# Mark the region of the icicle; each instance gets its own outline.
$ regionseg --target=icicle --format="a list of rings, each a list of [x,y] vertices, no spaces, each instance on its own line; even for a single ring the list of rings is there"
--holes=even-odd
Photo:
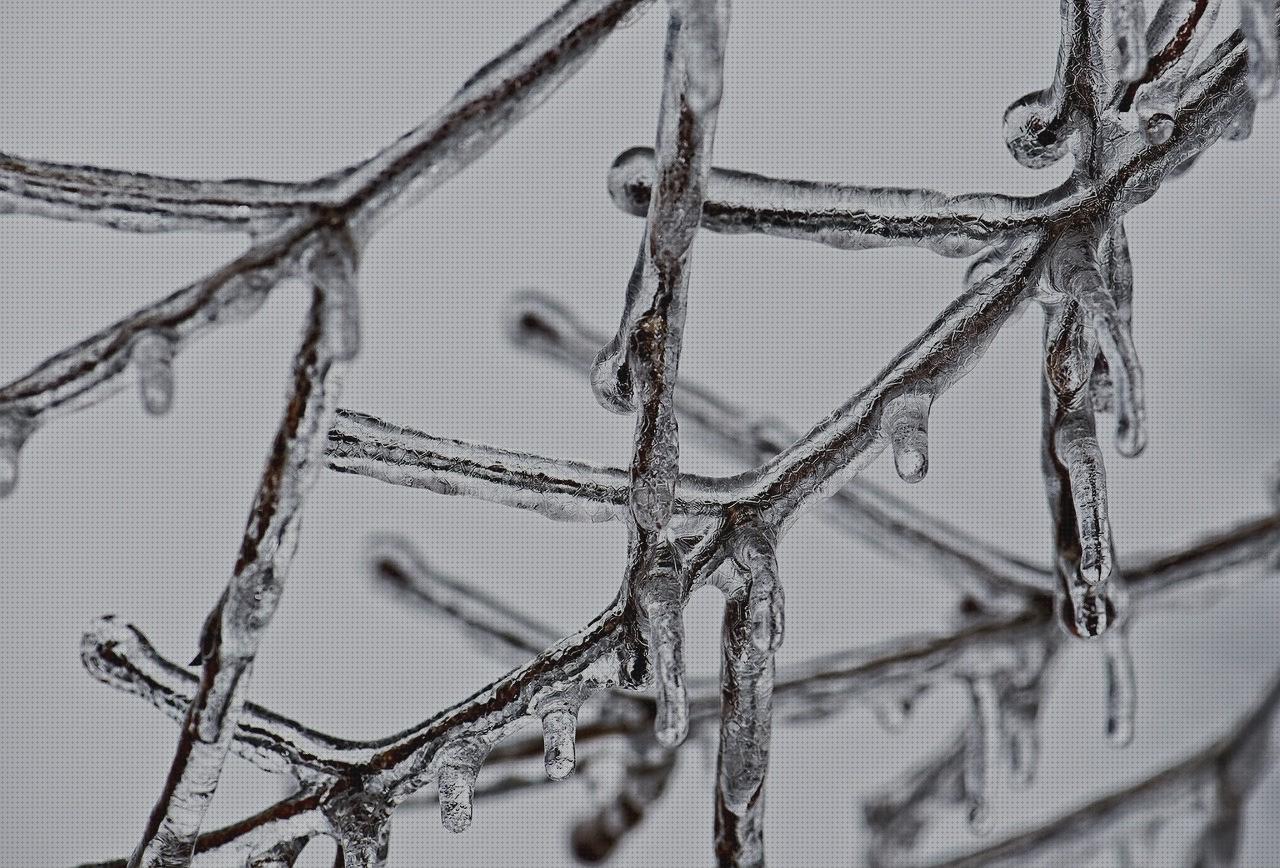
[[[1106,731],[1111,742],[1118,746],[1126,746],[1131,742],[1134,731],[1134,721],[1136,710],[1136,697],[1134,664],[1126,630],[1122,627],[1108,631],[1104,636],[1102,647],[1105,657],[1107,702]]]
[[[967,734],[964,762],[964,788],[970,806],[967,820],[976,833],[985,834],[991,830],[992,818],[986,800],[999,789],[999,763],[1001,734],[999,694],[993,681],[987,677],[966,679],[973,708],[973,715]]]
[[[472,798],[479,769],[489,751],[489,745],[475,741],[466,741],[443,749],[437,780],[440,814],[442,825],[451,832],[463,832],[470,826],[472,819]]]
[[[383,794],[358,790],[322,808],[331,828],[331,833],[338,845],[338,865],[344,868],[384,868],[388,854],[390,827],[390,805]]]
[[[735,553],[740,567],[749,578],[748,603],[748,615],[752,642],[756,649],[767,654],[773,654],[781,647],[784,633],[784,591],[778,578],[776,557],[772,540],[763,531],[744,531],[736,546]]]
[[[1040,754],[1039,713],[1042,696],[1041,680],[1050,656],[1044,645],[1036,643],[1039,653],[1036,660],[1027,664],[1029,669],[1034,671],[1024,683],[1021,678],[1029,673],[1025,670],[1019,674],[1019,683],[1014,684],[1002,693],[1000,700],[1000,718],[1004,751],[1013,784],[1023,789],[1034,783]]]
[[[1113,0],[1112,6],[1113,20],[1113,30],[1120,78],[1128,82],[1139,81],[1146,71],[1148,58],[1148,48],[1146,38],[1147,21],[1143,0]]]
[[[1170,65],[1161,70],[1158,77],[1139,93],[1135,105],[1143,135],[1149,144],[1159,145],[1169,140],[1174,130],[1174,117],[1180,97],[1199,50],[1215,21],[1221,0],[1166,0],[1157,11],[1148,34],[1148,44],[1161,50],[1177,41],[1185,38],[1186,42]]]
[[[639,568],[649,570],[638,601],[647,629],[648,652],[655,682],[656,713],[655,732],[658,741],[668,748],[683,742],[688,733],[689,715],[683,655],[684,636],[682,583],[674,550],[669,543],[662,542],[652,563]]]
[[[176,349],[175,343],[170,337],[155,331],[147,331],[136,338],[130,352],[130,359],[137,370],[139,390],[143,405],[147,412],[157,416],[165,414],[171,408],[174,394],[174,379],[172,364]]]
[[[896,469],[900,478],[909,483],[922,481],[928,470],[928,416],[933,396],[926,393],[913,392],[896,397],[886,404],[883,416],[882,429],[891,442]]]
[[[339,360],[350,360],[358,354],[360,345],[359,303],[356,280],[358,252],[354,241],[343,228],[330,233],[312,257],[309,267],[309,276],[324,297],[325,334],[335,358]]]
[[[20,456],[21,449],[34,427],[33,418],[28,414],[15,410],[0,412],[0,498],[9,496],[16,487],[19,478]]]
[[[661,607],[651,604],[645,608],[650,625],[649,640],[654,672],[657,709],[655,723],[655,735],[662,746],[673,747],[681,744],[687,736],[689,720],[688,701],[684,674],[683,647],[684,637],[682,616],[679,608]]]
[[[566,708],[547,711],[542,717],[544,744],[544,761],[547,777],[554,781],[563,780],[571,774],[575,766],[575,740],[577,719],[574,711]]]
[[[1146,443],[1143,374],[1133,341],[1131,318],[1132,272],[1126,241],[1121,247],[1109,237],[1102,240],[1108,266],[1105,277],[1093,240],[1080,234],[1061,242],[1051,267],[1051,280],[1055,288],[1075,300],[1087,314],[1107,365],[1112,384],[1112,408],[1116,415],[1116,448],[1126,457],[1135,457],[1144,450]]]
[[[1100,450],[1092,431],[1082,430],[1082,426],[1064,425],[1057,432],[1054,451],[1068,472],[1081,552],[1076,571],[1080,579],[1090,586],[1096,586],[1108,579],[1113,570],[1105,477]]]
[[[1240,0],[1240,16],[1241,28],[1246,40],[1248,59],[1247,81],[1252,95],[1259,100],[1269,99],[1275,92],[1277,76],[1277,31],[1272,0]]]

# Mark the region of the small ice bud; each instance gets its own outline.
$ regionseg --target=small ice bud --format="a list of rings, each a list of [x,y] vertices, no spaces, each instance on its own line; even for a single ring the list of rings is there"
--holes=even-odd
[[[21,449],[34,427],[33,421],[29,415],[15,410],[0,412],[0,498],[10,495],[16,487],[19,477],[20,455]]]
[[[1134,731],[1134,721],[1136,710],[1136,696],[1134,663],[1126,629],[1109,630],[1104,637],[1102,647],[1105,658],[1107,699],[1106,732],[1112,743],[1118,746],[1126,746],[1131,742]]]
[[[165,414],[171,408],[174,394],[174,379],[172,363],[175,352],[175,345],[172,339],[158,332],[148,331],[136,338],[131,349],[130,358],[136,369],[141,400],[146,411],[157,416]]]
[[[563,780],[571,774],[575,765],[576,714],[572,711],[564,708],[550,711],[543,715],[542,720],[544,743],[544,754],[545,770],[548,778],[555,781]]]
[[[472,819],[472,802],[475,785],[480,766],[489,751],[487,747],[477,742],[466,742],[446,749],[438,774],[438,797],[442,825],[451,832],[463,832],[470,826]]]
[[[911,393],[896,397],[885,407],[882,427],[892,446],[896,470],[903,480],[910,483],[920,482],[928,471],[928,415],[932,398],[927,394]]]

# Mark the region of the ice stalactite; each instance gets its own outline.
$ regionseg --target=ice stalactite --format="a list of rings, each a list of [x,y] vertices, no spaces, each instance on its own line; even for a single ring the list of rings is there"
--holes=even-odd
[[[1064,597],[1064,626],[1080,637],[1101,636],[1120,615],[1112,592],[1121,582],[1115,570],[1105,477],[1088,390],[1098,345],[1079,305],[1071,300],[1052,307],[1046,322],[1044,408],[1044,470],[1054,528],[1057,557],[1056,568]]]
[[[545,712],[542,716],[542,722],[544,737],[545,767],[548,778],[554,780],[563,780],[572,773],[576,760],[575,756],[576,712],[569,709],[557,709]]]
[[[153,415],[162,415],[168,412],[172,404],[174,395],[174,378],[172,363],[175,351],[173,338],[154,331],[141,333],[135,340],[130,353],[130,360],[137,371],[139,391],[144,408]]]
[[[1113,744],[1124,747],[1133,740],[1137,701],[1135,667],[1126,623],[1116,629],[1110,630],[1103,638],[1102,645],[1105,665],[1106,701],[1106,733]]]
[[[1053,289],[1076,302],[1087,316],[1105,362],[1110,385],[1108,409],[1116,415],[1116,448],[1123,456],[1136,457],[1146,446],[1145,418],[1146,414],[1142,369],[1137,357],[1132,334],[1132,274],[1125,243],[1122,230],[1096,237],[1080,233],[1069,234],[1059,241],[1048,270],[1048,279]],[[1099,245],[1107,249],[1105,260],[1098,253]]]
[[[660,743],[666,746],[676,746],[684,740],[688,732],[689,713],[683,654],[684,636],[683,619],[684,593],[679,562],[674,547],[662,540],[651,554],[644,553],[638,543],[633,554],[632,584],[637,598],[640,626],[644,629],[648,658],[654,681],[657,714],[655,720],[655,733]]]
[[[928,470],[928,415],[933,396],[926,392],[917,392],[898,396],[886,403],[882,425],[891,445],[897,474],[905,481],[911,483],[922,481]]]
[[[722,635],[720,746],[717,767],[715,852],[721,866],[763,866],[765,862],[764,841],[764,784],[768,763],[774,684],[774,655],[783,639],[783,599],[772,535],[763,529],[745,528],[734,543],[734,557],[741,583],[727,592]]]
[[[467,740],[442,749],[437,774],[440,817],[442,825],[451,832],[463,832],[471,825],[473,809],[472,803],[475,786],[480,767],[488,754],[490,746],[481,741]]]

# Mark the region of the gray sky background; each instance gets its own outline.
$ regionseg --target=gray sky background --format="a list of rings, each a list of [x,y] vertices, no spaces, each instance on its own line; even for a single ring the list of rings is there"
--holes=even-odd
[[[303,307],[302,293],[286,287],[249,322],[222,330],[179,356],[174,411],[149,419],[131,393],[47,426],[26,447],[19,491],[0,505],[0,696],[3,829],[10,865],[51,866],[127,855],[138,837],[172,756],[177,728],[155,710],[88,678],[77,660],[81,632],[105,612],[136,623],[168,658],[185,661],[229,571],[276,420]],[[7,1],[0,33],[0,150],[33,157],[194,176],[311,177],[358,159],[428,117],[475,69],[552,9],[552,2],[205,3]],[[614,209],[605,192],[606,169],[621,150],[654,140],[664,11],[658,8],[612,38],[580,75],[477,165],[379,235],[366,252],[361,279],[365,350],[346,376],[341,405],[448,436],[595,462],[625,464],[633,421],[600,410],[583,380],[508,348],[500,325],[510,292],[536,286],[570,303],[599,330],[614,327],[642,226]],[[1060,181],[1063,169],[1024,171],[1004,151],[999,118],[1012,99],[1048,83],[1057,53],[1057,2],[737,2],[715,162],[774,175],[958,191],[1038,192]],[[1120,554],[1169,548],[1268,508],[1268,472],[1280,454],[1276,369],[1280,104],[1264,105],[1249,142],[1222,143],[1127,221],[1137,274],[1136,335],[1146,368],[1152,444],[1137,461],[1106,455]],[[571,631],[608,605],[622,576],[624,528],[559,524],[496,507],[324,473],[313,491],[285,600],[260,652],[251,697],[336,736],[371,737],[400,731],[502,674],[444,624],[373,590],[361,556],[370,532],[404,532],[438,564]],[[682,375],[804,429],[860,388],[956,294],[964,264],[913,251],[847,253],[788,241],[703,234],[697,241]],[[1140,693],[1138,739],[1122,754],[1103,744],[1101,655],[1083,646],[1062,657],[1045,717],[1045,764],[1032,793],[996,796],[997,833],[1142,775],[1220,734],[1257,696],[1278,658],[1274,587],[1247,592],[1210,611],[1146,619],[1133,625]],[[0,224],[0,382],[222,263],[245,244],[234,236],[138,236],[9,216]],[[1048,525],[1039,470],[1039,311],[1031,308],[933,411],[929,479],[894,489],[935,513],[1036,560],[1048,560]],[[958,693],[934,696],[903,733],[884,734],[860,708],[824,726],[777,730],[768,792],[771,865],[858,864],[866,839],[858,818],[865,795],[949,738],[963,704]],[[789,534],[782,552],[789,630],[781,661],[940,626],[952,593],[809,521]],[[580,781],[477,804],[474,827],[459,837],[443,831],[432,811],[402,812],[393,828],[393,865],[563,865],[569,827],[590,801]],[[709,862],[714,756],[693,753],[643,831],[619,855],[620,866]],[[232,759],[209,823],[231,820],[281,793],[279,782]],[[1280,863],[1280,785],[1270,780],[1255,799],[1248,865]],[[687,617],[695,670],[715,671],[719,602],[704,596]],[[683,451],[686,469],[711,474],[736,469],[694,442]],[[1104,767],[1082,785],[1082,764],[1097,757]],[[888,482],[892,463],[882,458],[870,474]],[[318,845],[306,864],[328,864]]]

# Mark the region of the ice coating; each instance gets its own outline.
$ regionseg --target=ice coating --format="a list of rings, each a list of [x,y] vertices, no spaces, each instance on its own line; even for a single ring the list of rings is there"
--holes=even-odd
[[[354,355],[359,345],[355,273],[360,247],[392,215],[471,163],[581,65],[610,30],[631,19],[644,3],[572,0],[466,83],[437,116],[366,161],[304,184],[189,181],[0,157],[0,209],[135,231],[236,230],[250,235],[250,250],[213,274],[109,327],[0,390],[0,494],[13,486],[19,447],[46,418],[109,396],[134,372],[148,410],[171,403],[173,354],[211,326],[249,315],[287,278],[309,281],[314,298],[289,404],[232,579],[203,636],[201,680],[159,659],[138,634],[106,621],[87,638],[83,659],[94,674],[184,720],[178,760],[136,863],[176,866],[228,847],[253,864],[289,864],[315,835],[335,837],[346,866],[384,863],[391,806],[435,781],[446,826],[466,825],[478,766],[498,738],[540,720],[533,751],[548,779],[568,775],[583,740],[654,733],[631,774],[584,838],[582,852],[607,852],[661,792],[676,753],[662,745],[721,726],[716,845],[723,862],[763,862],[763,791],[773,707],[783,720],[823,719],[858,697],[904,713],[927,688],[954,678],[974,685],[969,735],[907,800],[914,810],[957,792],[973,811],[1006,753],[1021,772],[1032,771],[1040,671],[1058,647],[1043,579],[1050,574],[934,521],[854,477],[888,445],[906,480],[922,476],[927,462],[927,409],[982,355],[1004,323],[1047,281],[1045,456],[1055,541],[1052,574],[1060,584],[1072,633],[1103,637],[1109,734],[1122,739],[1132,715],[1132,664],[1123,645],[1120,575],[1130,577],[1136,612],[1161,608],[1186,590],[1216,597],[1236,586],[1235,567],[1274,556],[1277,524],[1270,515],[1191,548],[1121,571],[1110,533],[1104,470],[1093,418],[1097,407],[1117,414],[1121,452],[1141,450],[1141,377],[1132,348],[1132,274],[1121,219],[1220,138],[1246,135],[1274,47],[1274,16],[1255,17],[1192,68],[1217,7],[1169,0],[1155,16],[1140,77],[1141,3],[1069,0],[1055,85],[1011,113],[1015,155],[1029,164],[1072,155],[1072,179],[1040,196],[958,195],[785,181],[710,168],[710,138],[720,97],[727,5],[699,0],[672,0],[663,113],[655,152],[627,152],[610,174],[610,190],[622,208],[648,218],[616,345],[596,381],[608,403],[637,410],[636,456],[629,470],[602,469],[438,438],[347,412],[329,429],[323,367]],[[568,639],[412,567],[399,572],[430,585],[423,598],[524,661],[496,683],[405,732],[366,743],[333,740],[242,701],[259,634],[274,612],[295,534],[297,506],[323,451],[331,468],[574,520],[628,520],[632,555],[618,602]],[[770,418],[738,414],[706,392],[676,386],[689,248],[699,224],[724,232],[755,231],[852,249],[908,245],[951,256],[980,256],[959,297],[878,376],[807,433],[791,432]],[[773,675],[784,615],[775,548],[790,525],[816,504],[838,529],[955,569],[964,598],[952,633],[845,652]],[[228,750],[303,784],[299,791],[229,829],[200,835],[201,816]],[[727,593],[721,702],[683,676],[681,612],[691,590],[708,583]],[[1248,751],[1215,753],[1211,783],[1230,796],[1197,808],[1209,821],[1199,848],[1206,860],[1225,860],[1238,836],[1244,758],[1260,759],[1255,726]],[[679,474],[676,415],[682,411],[757,468],[736,478],[704,479]],[[510,324],[515,338],[569,360],[583,343],[560,311],[536,305]],[[1107,838],[1107,817],[1094,815],[1079,838]],[[1118,69],[1110,69],[1103,38],[1108,5]],[[592,692],[612,711],[582,711]],[[654,682],[656,701],[626,695]]]
[[[190,862],[203,819],[234,737],[260,636],[276,611],[295,546],[294,538],[304,495],[314,478],[332,411],[325,384],[334,366],[326,326],[324,293],[315,291],[307,325],[295,357],[291,395],[246,528],[239,555],[226,589],[206,621],[200,651],[203,673],[194,702],[189,707],[173,767],[132,862],[142,866],[183,866]]]
[[[1143,0],[1112,0],[1112,26],[1115,42],[1119,76],[1123,81],[1138,81],[1146,71],[1148,59],[1148,49],[1146,36],[1147,18]]]
[[[1164,144],[1173,133],[1178,102],[1186,89],[1188,75],[1219,11],[1221,0],[1165,0],[1154,15],[1148,34],[1148,44],[1168,46],[1156,59],[1173,58],[1159,64],[1155,76],[1138,94],[1135,106],[1144,136],[1151,144]]]

